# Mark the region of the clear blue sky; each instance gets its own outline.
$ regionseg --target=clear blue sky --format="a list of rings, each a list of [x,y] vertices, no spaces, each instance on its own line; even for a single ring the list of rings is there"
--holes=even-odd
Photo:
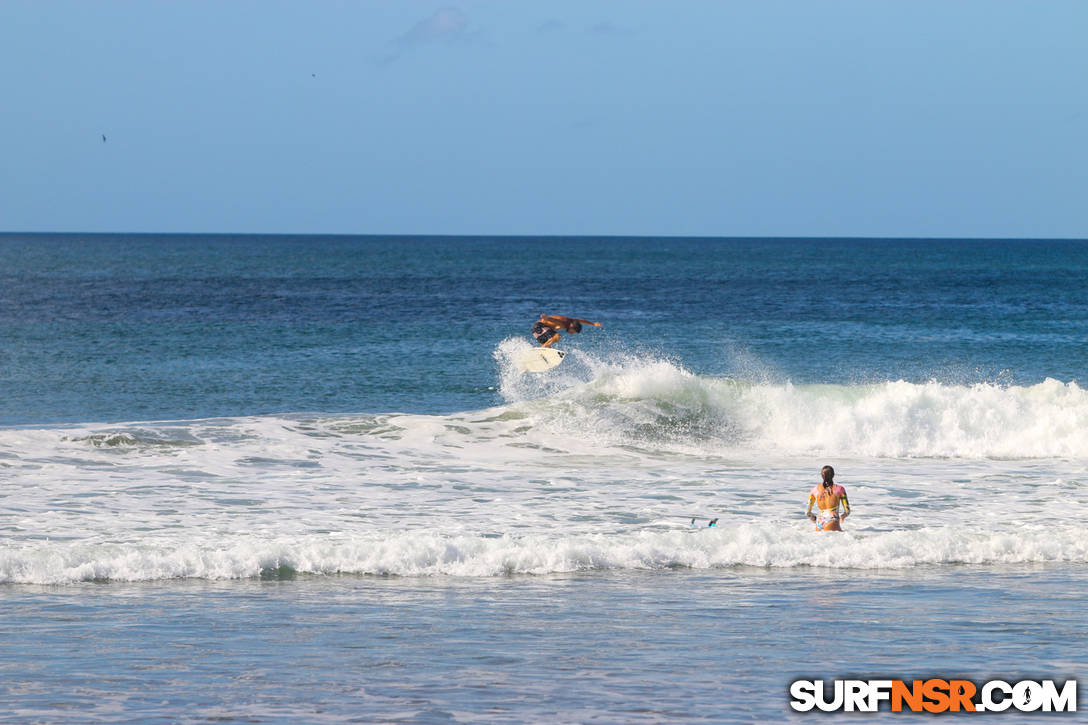
[[[4,0],[0,5],[0,231],[75,231],[785,236],[1088,237],[1088,3],[1083,0],[796,0],[552,0],[548,2],[387,0],[349,2]]]

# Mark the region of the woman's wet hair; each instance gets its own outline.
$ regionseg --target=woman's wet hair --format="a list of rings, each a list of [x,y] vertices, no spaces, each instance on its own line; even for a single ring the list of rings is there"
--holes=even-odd
[[[824,465],[820,471],[822,480],[824,485],[833,485],[835,472],[832,466],[828,465]]]
[[[582,326],[580,322],[575,321],[575,322],[570,323],[569,328],[570,332],[580,333],[582,329]]]

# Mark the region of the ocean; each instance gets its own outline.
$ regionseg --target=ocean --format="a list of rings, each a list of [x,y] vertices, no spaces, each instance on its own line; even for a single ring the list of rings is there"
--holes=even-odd
[[[800,713],[789,707],[792,680],[850,678],[1076,679],[1088,684],[1088,241],[3,234],[0,242],[0,722],[674,722],[857,721],[857,714]],[[559,340],[566,360],[548,373],[521,373],[514,363],[540,313],[574,315],[603,323]],[[854,510],[840,534],[817,534],[803,512],[824,464],[833,465]],[[916,722],[933,716],[882,712],[880,718]]]

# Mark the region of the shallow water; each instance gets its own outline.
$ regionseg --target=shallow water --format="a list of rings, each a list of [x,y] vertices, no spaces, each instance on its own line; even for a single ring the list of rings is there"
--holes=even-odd
[[[191,582],[0,588],[7,623],[0,643],[8,721],[74,719],[86,721],[147,720],[373,721],[546,722],[731,722],[805,719],[788,709],[787,681],[826,675],[911,678],[970,673],[975,679],[1074,676],[1087,665],[1082,645],[1088,631],[1085,571],[1080,566],[965,567],[866,572],[819,568],[787,572],[747,568],[702,572],[679,570],[490,578],[305,577],[273,581]]]

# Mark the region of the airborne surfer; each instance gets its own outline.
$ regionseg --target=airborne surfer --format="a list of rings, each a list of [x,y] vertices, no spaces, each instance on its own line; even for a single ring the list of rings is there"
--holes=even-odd
[[[810,492],[806,515],[815,522],[818,530],[823,531],[842,531],[840,522],[850,514],[850,507],[845,488],[834,483],[834,468],[826,464],[821,470],[822,482],[813,486]],[[819,515],[813,515],[812,510],[814,502],[819,508]],[[840,515],[839,511],[840,504],[845,511]]]
[[[579,318],[572,318],[560,315],[547,315],[541,314],[540,319],[533,324],[531,330],[532,335],[542,347],[549,347],[557,342],[560,338],[559,329],[574,334],[581,333],[583,323],[594,326],[601,326],[601,323]]]

